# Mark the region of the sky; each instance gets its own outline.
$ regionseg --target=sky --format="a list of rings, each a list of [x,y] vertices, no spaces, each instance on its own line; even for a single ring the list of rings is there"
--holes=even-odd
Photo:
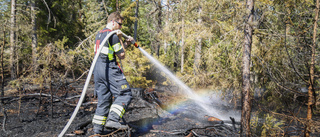
[[[8,5],[7,4],[11,1],[7,0],[1,0],[0,3],[0,12],[1,12],[5,11],[8,7]]]

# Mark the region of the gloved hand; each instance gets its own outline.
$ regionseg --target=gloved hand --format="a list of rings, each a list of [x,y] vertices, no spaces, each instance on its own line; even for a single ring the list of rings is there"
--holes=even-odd
[[[121,31],[117,31],[116,34],[120,40],[122,37],[122,32]]]
[[[126,40],[127,43],[130,44],[134,44],[135,42],[135,41],[130,35]]]

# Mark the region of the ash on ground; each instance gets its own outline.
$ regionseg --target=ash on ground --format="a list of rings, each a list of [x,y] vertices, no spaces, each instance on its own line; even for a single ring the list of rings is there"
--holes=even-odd
[[[182,96],[173,96],[173,92],[154,89],[133,89],[133,98],[124,116],[122,122],[128,124],[130,128],[129,130],[118,130],[106,129],[106,134],[100,136],[130,136],[134,137],[139,136],[145,137],[156,136],[170,136],[175,137],[190,136],[216,136],[220,137],[239,136],[239,122],[235,121],[231,116],[229,120],[223,121],[209,115],[205,115],[205,112],[191,100],[185,99],[182,106],[175,109],[178,111],[167,111],[168,103],[176,98]],[[43,137],[55,137],[59,135],[71,116],[74,110],[80,94],[79,90],[73,89],[66,93],[58,90],[54,95],[52,99],[49,90],[44,90],[40,96],[39,91],[31,91],[20,93],[11,94],[1,98],[3,101],[0,114],[1,125],[0,136],[7,137],[18,137],[22,136]],[[91,122],[96,106],[96,100],[93,96],[93,88],[89,87],[87,96],[75,119],[64,136],[69,136],[86,137],[94,135]]]

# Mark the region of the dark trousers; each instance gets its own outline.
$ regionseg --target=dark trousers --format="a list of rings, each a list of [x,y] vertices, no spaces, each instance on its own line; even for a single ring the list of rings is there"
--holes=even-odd
[[[132,95],[130,87],[124,75],[115,60],[110,62],[105,56],[100,56],[97,61],[94,71],[95,93],[98,98],[98,102],[94,117],[93,118],[94,130],[96,133],[103,130],[104,124],[105,126],[106,121],[110,120],[118,122],[125,112],[126,107],[128,106],[132,98]],[[114,99],[114,102],[111,101]]]

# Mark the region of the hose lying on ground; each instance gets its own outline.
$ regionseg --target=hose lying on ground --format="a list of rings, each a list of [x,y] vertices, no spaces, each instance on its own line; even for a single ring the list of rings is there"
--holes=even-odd
[[[101,43],[102,46],[100,46],[92,62],[87,78],[82,92],[81,96],[73,113],[67,124],[66,124],[64,128],[61,132],[58,137],[62,137],[68,129],[75,117],[84,99],[86,92],[87,89],[93,72],[96,62],[102,49],[103,45],[105,45],[105,44],[109,38],[109,37],[115,33],[120,31],[123,35],[124,36],[128,38],[128,36],[123,33],[119,30],[115,30],[117,31],[113,31],[108,34]]]

